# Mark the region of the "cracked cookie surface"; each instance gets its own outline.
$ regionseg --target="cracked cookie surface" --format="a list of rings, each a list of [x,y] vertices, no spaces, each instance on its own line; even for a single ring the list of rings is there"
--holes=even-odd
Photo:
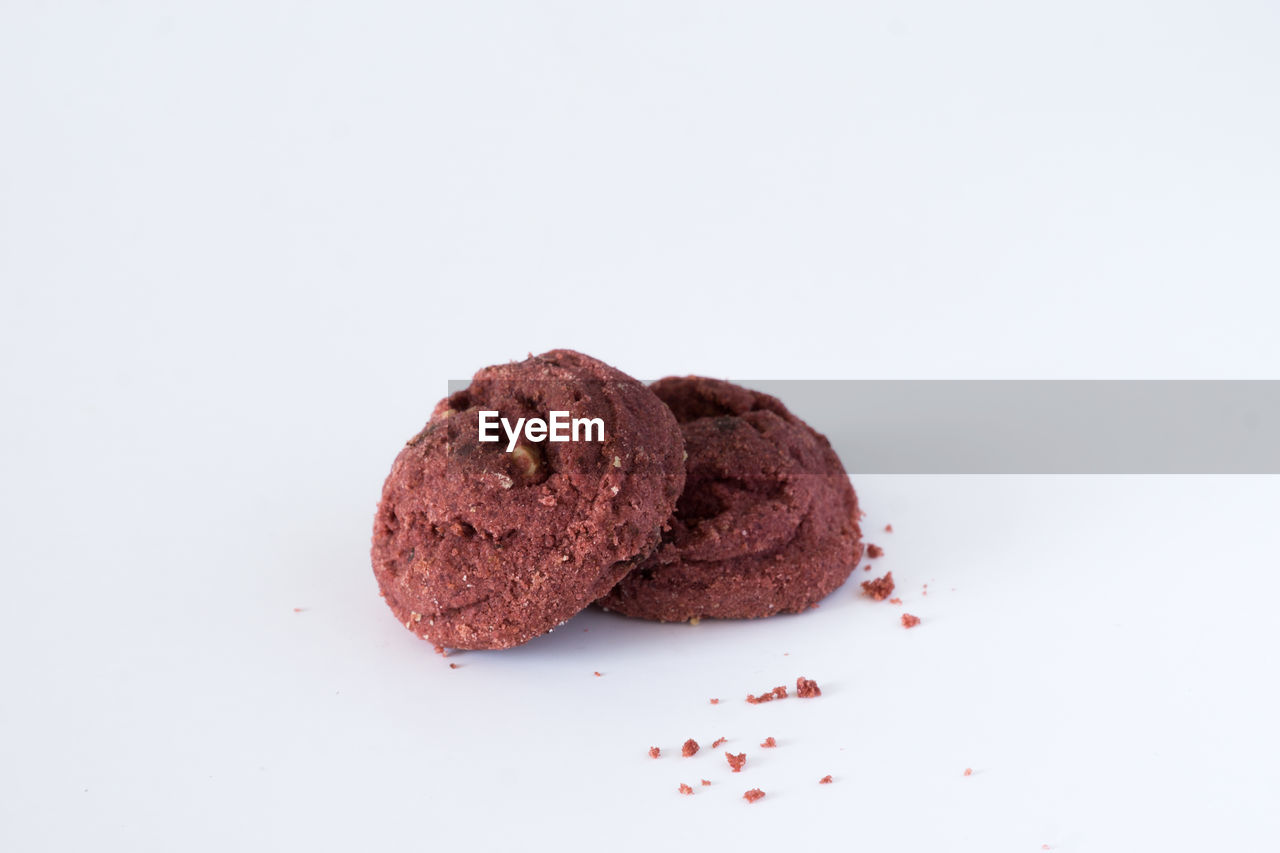
[[[595,359],[569,350],[556,350],[515,363],[491,366],[476,373],[470,386],[438,403],[428,424],[400,451],[386,480],[374,524],[372,564],[382,594],[399,621],[434,644],[457,649],[508,648],[553,629],[607,591],[653,549],[684,485],[683,438],[673,413],[642,383]],[[605,421],[603,441],[521,443],[509,454],[502,442],[479,442],[478,412],[493,410],[510,419],[548,416],[553,409]]]
[[[603,608],[638,618],[663,621],[685,621],[696,618],[753,618],[808,609],[845,581],[863,554],[857,498],[845,470],[827,440],[794,415],[776,398],[729,383],[700,377],[670,377],[651,386],[680,422],[688,453],[686,486],[658,549],[597,602]]]

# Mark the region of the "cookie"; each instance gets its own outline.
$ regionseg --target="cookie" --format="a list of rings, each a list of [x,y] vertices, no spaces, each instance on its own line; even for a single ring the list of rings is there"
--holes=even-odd
[[[400,452],[384,485],[374,525],[372,563],[382,594],[399,622],[436,645],[461,649],[499,649],[521,644],[554,628],[605,593],[654,548],[682,490],[685,477],[682,434],[673,414],[644,384],[595,359],[569,350],[555,350],[523,361],[480,369],[469,387],[440,401],[425,427]],[[518,418],[550,420],[553,410],[602,421],[603,437],[585,428],[577,441],[530,441],[527,432],[511,445],[505,432],[498,441],[480,441],[483,411],[496,412],[513,424]]]
[[[857,499],[846,472],[826,439],[794,415],[776,398],[723,381],[696,377],[663,379],[651,386],[680,422],[688,455],[686,486],[658,549],[597,602],[603,608],[633,617],[661,621],[684,621],[696,618],[754,618],[808,609],[843,583],[859,561],[863,551]]]

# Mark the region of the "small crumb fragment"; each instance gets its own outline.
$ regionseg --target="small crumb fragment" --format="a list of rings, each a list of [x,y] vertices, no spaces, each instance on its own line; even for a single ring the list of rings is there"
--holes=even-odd
[[[649,748],[648,753],[650,757],[655,759],[660,757],[660,748],[655,746]]]
[[[727,738],[721,737],[712,742],[711,748],[717,748],[726,742],[727,742]]]
[[[816,681],[805,678],[802,676],[797,679],[796,687],[797,695],[801,698],[812,698],[821,696],[821,691]]]
[[[832,784],[834,778],[829,774],[819,779],[819,784]]]
[[[742,797],[750,803],[753,803],[766,796],[765,792],[757,788],[747,790]]]
[[[884,555],[884,549],[877,545],[868,543],[866,550],[866,554],[869,559],[876,559]]]
[[[763,748],[775,748],[777,745],[776,739],[773,736],[769,736],[759,745]]]
[[[696,741],[692,739],[687,739],[682,746],[682,757],[690,757],[697,753],[700,747]]]
[[[692,626],[696,626],[700,624],[700,617],[694,616],[696,617],[692,617],[688,620],[688,624]]]
[[[598,677],[602,677],[602,673],[598,671],[593,671],[594,676]]]
[[[901,619],[902,624],[904,628],[912,628],[920,624],[921,620],[919,617],[907,613],[903,613]]]
[[[455,669],[459,668],[459,664],[450,661],[449,665],[450,669]]]
[[[714,704],[719,704],[720,700],[717,698],[712,698],[709,700],[710,704],[716,705]]]
[[[891,533],[893,532],[893,528],[892,524],[886,524],[884,528],[885,533],[886,532]]]
[[[974,773],[973,772],[972,768],[966,768],[964,771],[963,775],[967,777],[972,775]]]
[[[692,795],[694,792],[693,788],[687,784],[681,783],[678,789],[680,794],[688,795]]]
[[[757,696],[748,694],[747,699],[747,703],[756,704],[771,701],[775,699],[785,699],[788,695],[786,686],[778,686]]]
[[[703,779],[701,781],[701,785],[706,786],[710,786],[711,782],[709,780]]]
[[[433,648],[434,652],[442,656],[447,656],[447,653],[445,649],[442,645],[435,645]]]
[[[729,765],[734,773],[740,772],[746,761],[746,756],[744,752],[737,755],[726,753],[726,758]]]
[[[294,613],[299,613],[304,612],[304,608],[298,607],[294,607],[293,610]]]
[[[864,594],[876,601],[882,601],[887,598],[893,593],[895,586],[891,571],[882,577],[860,583]]]
[[[869,563],[863,566],[863,570],[867,572],[870,572],[872,567]]]
[[[902,599],[895,597],[888,600],[890,603],[896,605],[903,605]]]

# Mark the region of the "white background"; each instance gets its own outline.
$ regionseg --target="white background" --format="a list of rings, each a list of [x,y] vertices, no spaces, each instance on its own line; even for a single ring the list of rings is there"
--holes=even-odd
[[[860,599],[849,584],[809,614],[746,624],[655,626],[591,612],[519,650],[439,658],[389,617],[367,567],[370,524],[382,476],[453,377],[556,346],[579,348],[642,378],[690,372],[733,378],[1276,378],[1280,211],[1280,13],[1273,3],[1123,3],[637,4],[5,3],[0,18],[0,846],[6,850],[621,849],[777,844],[909,851],[1186,850],[1274,843],[1279,780],[1274,667],[1278,484],[1273,478],[868,478],[845,459],[917,628],[903,631],[896,607]],[[824,685],[823,698],[749,707],[741,698],[804,674]],[[722,734],[749,762],[738,777],[706,746]],[[695,759],[677,757],[686,736],[705,744]],[[750,807],[739,796],[757,785],[769,795]]]

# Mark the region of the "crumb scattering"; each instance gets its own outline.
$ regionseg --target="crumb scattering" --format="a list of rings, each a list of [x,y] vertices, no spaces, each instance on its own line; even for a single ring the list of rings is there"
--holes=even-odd
[[[682,757],[691,757],[699,751],[699,744],[693,739],[687,739],[682,746]]]
[[[766,796],[765,792],[757,788],[754,788],[747,791],[743,794],[743,798],[747,800],[749,803],[753,803]]]
[[[777,745],[776,739],[773,736],[769,736],[759,745],[763,748],[775,748]]]
[[[819,779],[819,784],[832,784],[834,778],[829,774]]]
[[[920,624],[921,619],[918,617],[908,613],[903,613],[901,617],[901,621],[904,628],[912,628]]]
[[[693,788],[687,784],[681,783],[678,789],[679,793],[687,795],[692,795],[694,792]]]
[[[877,545],[869,543],[866,548],[866,554],[869,559],[876,559],[884,555],[884,549]]]
[[[728,741],[726,737],[721,737],[712,742],[711,748],[717,748]]]
[[[763,693],[758,696],[748,694],[746,701],[751,704],[757,704],[772,701],[775,699],[784,699],[788,697],[787,688],[784,686],[778,686],[770,690]]]
[[[864,594],[876,601],[881,601],[887,598],[893,593],[895,586],[891,571],[882,577],[871,580],[862,582],[861,585]]]
[[[812,698],[821,696],[821,690],[816,681],[801,676],[797,680],[796,686],[797,694],[800,698]]]
[[[649,748],[648,753],[649,756],[654,759],[659,758],[660,754],[660,748],[655,746]]]
[[[731,768],[732,772],[737,773],[741,771],[746,761],[746,753],[738,753],[737,755],[726,753],[726,758],[728,763]]]

